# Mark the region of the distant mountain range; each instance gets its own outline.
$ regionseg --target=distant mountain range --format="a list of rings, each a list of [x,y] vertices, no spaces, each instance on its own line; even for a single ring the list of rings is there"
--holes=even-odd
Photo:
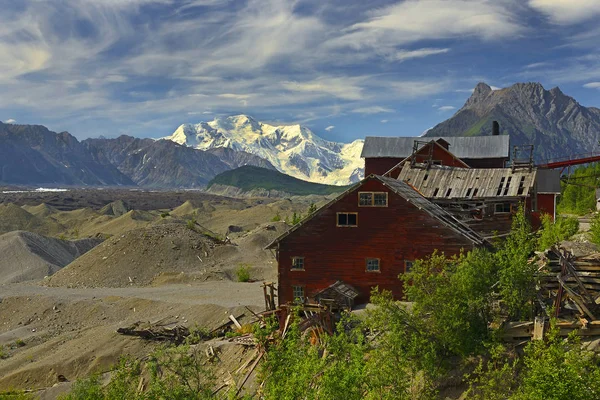
[[[557,87],[547,91],[540,83],[518,83],[507,88],[495,90],[485,83],[479,83],[463,107],[449,119],[439,124],[427,132],[425,136],[467,136],[490,135],[494,119],[500,123],[500,133],[510,135],[511,145],[534,144],[534,157],[538,160],[588,152],[594,149],[598,150],[598,141],[600,137],[600,109],[581,105],[573,98],[566,95]]]
[[[279,171],[291,176],[311,182],[340,185],[356,182],[362,178],[364,171],[364,163],[360,156],[364,140],[357,140],[349,144],[326,141],[315,134],[309,129],[298,124],[292,125],[274,125],[257,121],[246,115],[238,115],[221,118],[217,118],[209,122],[202,122],[194,125],[186,124],[179,126],[173,134],[165,138],[180,144],[203,150],[218,148],[228,148],[253,154],[267,160]]]
[[[0,185],[136,186],[159,188],[203,188],[216,176],[230,170],[247,165],[280,172],[302,180],[325,184],[346,185],[362,179],[364,162],[360,157],[363,141],[359,140],[347,144],[326,141],[302,125],[276,125],[257,121],[247,115],[237,115],[191,125],[185,123],[164,140],[142,139],[126,136],[110,139],[88,139],[80,142],[68,132],[54,133],[43,126],[33,125],[0,124]],[[450,118],[426,132],[425,136],[466,136],[491,135],[492,120],[500,121],[501,133],[510,135],[512,145],[531,144],[535,145],[535,158],[542,159],[587,152],[597,148],[600,137],[600,109],[582,106],[558,88],[546,90],[539,83],[519,83],[507,88],[495,90],[485,83],[479,83],[463,107]],[[257,171],[260,180],[273,174]]]
[[[208,151],[200,151],[165,140],[141,139],[123,135],[115,139],[86,139],[82,143],[94,157],[106,165],[113,165],[122,173],[128,177],[138,186],[159,188],[180,187],[192,188],[205,186],[207,182],[219,173],[245,165],[252,165],[269,169],[275,169],[269,162],[251,154],[229,149],[212,149]]]
[[[136,185],[131,179],[120,171],[112,164],[103,162],[89,152],[87,148],[74,137],[67,132],[55,133],[40,125],[17,125],[0,123],[0,182],[7,184],[44,184],[67,185],[90,185],[94,186],[109,185]]]

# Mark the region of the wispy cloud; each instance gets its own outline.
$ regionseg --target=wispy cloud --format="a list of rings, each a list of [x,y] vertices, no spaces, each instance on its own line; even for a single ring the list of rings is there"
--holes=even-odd
[[[331,131],[336,127],[332,125],[328,126],[324,129],[329,132],[330,131]]]
[[[385,119],[382,119],[380,122],[383,124],[387,123],[389,120]]]
[[[593,89],[600,89],[600,82],[591,82],[583,85],[583,87]]]
[[[443,112],[447,111],[451,111],[455,109],[456,109],[456,107],[448,105],[444,106],[442,106],[438,107],[438,110]]]
[[[17,122],[15,119],[10,118],[10,119],[5,120],[4,123],[9,124],[13,124]]]
[[[559,24],[572,24],[591,19],[600,15],[600,3],[596,0],[529,0],[529,5],[536,10],[546,15],[552,22]]]
[[[356,108],[351,111],[353,113],[364,114],[371,115],[369,114],[388,113],[392,113],[396,111],[392,109],[380,106],[367,106],[369,107],[364,107]]]

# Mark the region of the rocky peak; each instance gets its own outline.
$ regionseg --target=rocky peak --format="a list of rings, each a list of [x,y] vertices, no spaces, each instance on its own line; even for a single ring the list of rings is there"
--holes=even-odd
[[[476,104],[480,102],[486,98],[492,92],[492,88],[484,82],[479,82],[474,89],[472,94],[470,98],[469,98],[464,106],[468,106]]]

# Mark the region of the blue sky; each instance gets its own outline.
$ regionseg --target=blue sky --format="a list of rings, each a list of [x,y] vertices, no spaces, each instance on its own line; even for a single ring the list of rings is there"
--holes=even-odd
[[[370,1],[339,0],[0,0],[0,120],[28,124],[43,124],[56,131],[67,130],[79,138],[125,134],[148,137],[169,136],[181,123],[211,120],[216,116],[244,113],[269,122],[303,123],[322,137],[346,142],[369,135],[416,135],[451,116],[464,103],[479,80],[499,88],[523,81],[539,81],[548,89],[557,86],[586,106],[600,106],[600,0],[438,0]]]

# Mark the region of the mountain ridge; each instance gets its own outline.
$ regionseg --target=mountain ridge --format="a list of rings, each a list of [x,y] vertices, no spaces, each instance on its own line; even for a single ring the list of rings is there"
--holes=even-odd
[[[584,107],[573,98],[563,93],[558,86],[547,91],[540,83],[531,82],[514,84],[506,88],[494,90],[487,84],[480,82],[464,105],[453,116],[430,129],[425,136],[474,136],[491,134],[491,120],[498,120],[501,133],[510,135],[512,145],[533,144],[535,160],[549,159],[565,155],[565,151],[571,154],[590,152],[597,144],[600,133],[600,109],[593,107]]]

